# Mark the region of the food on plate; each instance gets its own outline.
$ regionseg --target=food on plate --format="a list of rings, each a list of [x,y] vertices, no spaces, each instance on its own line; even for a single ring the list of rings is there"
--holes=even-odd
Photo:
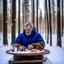
[[[29,51],[33,52],[37,52],[39,50],[35,49],[33,49]]]

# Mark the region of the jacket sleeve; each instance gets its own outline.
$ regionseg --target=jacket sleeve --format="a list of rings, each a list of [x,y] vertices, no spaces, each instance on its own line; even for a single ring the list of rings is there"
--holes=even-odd
[[[44,42],[39,42],[37,43],[32,43],[33,47],[37,49],[44,49],[45,45],[45,44],[42,43]]]
[[[42,36],[39,34],[38,34],[37,38],[37,42],[36,43],[32,43],[32,45],[35,47],[33,48],[39,49],[43,49],[45,47],[45,43]]]
[[[43,37],[42,38],[41,34],[38,33],[37,40],[37,42],[41,42],[45,43]]]
[[[17,43],[20,44],[21,44],[22,40],[21,35],[22,37],[21,33],[14,41],[13,44]]]

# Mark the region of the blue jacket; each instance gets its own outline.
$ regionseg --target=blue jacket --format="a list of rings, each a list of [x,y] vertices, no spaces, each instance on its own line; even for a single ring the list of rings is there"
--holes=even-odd
[[[41,35],[37,32],[36,33],[36,28],[34,26],[31,34],[32,35],[26,36],[26,34],[25,30],[22,32],[24,33],[22,33],[15,39],[14,43],[18,43],[24,46],[28,46],[30,44],[39,42],[43,42],[44,44],[44,41]]]

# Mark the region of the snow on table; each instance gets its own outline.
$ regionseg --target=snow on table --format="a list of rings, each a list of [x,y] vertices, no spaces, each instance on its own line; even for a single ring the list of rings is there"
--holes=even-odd
[[[31,51],[27,49],[26,51],[16,51],[14,52],[10,51],[10,53],[18,53],[19,54],[20,53],[22,54],[25,53],[23,54],[28,53],[40,53],[45,51],[43,50],[41,51],[37,50],[37,52],[31,52]]]

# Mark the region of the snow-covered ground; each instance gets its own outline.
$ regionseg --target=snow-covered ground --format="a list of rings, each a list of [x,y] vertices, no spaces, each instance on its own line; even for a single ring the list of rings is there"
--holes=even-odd
[[[44,55],[45,59],[46,57],[46,62],[42,63],[45,64],[64,64],[64,34],[62,38],[61,36],[62,44],[62,48],[58,46],[57,45],[57,35],[55,34],[56,35],[52,35],[52,40],[53,38],[52,42],[52,46],[49,46],[49,44],[46,44],[45,49],[46,49],[50,50],[50,54]],[[7,54],[6,55],[6,50],[10,49],[11,48],[10,43],[11,45],[11,35],[9,33],[8,38],[8,46],[3,46],[2,35],[2,33],[0,33],[0,64],[8,64],[8,60],[12,58],[14,56]],[[44,33],[43,37],[46,43],[45,35]]]
[[[0,64],[8,64],[8,60],[14,56],[7,54],[6,55],[6,50],[11,49],[7,46],[0,46]]]
[[[53,63],[51,64],[64,64],[64,48],[62,48],[58,46],[47,46],[44,48],[50,50],[50,54],[44,56],[47,58]]]
[[[64,64],[64,49],[59,47],[58,45],[57,47],[51,46],[47,46],[44,48],[50,50],[50,54],[44,55],[45,59],[46,57],[46,62],[42,63],[45,64]],[[10,60],[13,56],[14,55],[6,54],[6,50],[10,49],[12,47],[8,46],[1,46],[0,49],[0,64],[8,64],[9,58]]]

